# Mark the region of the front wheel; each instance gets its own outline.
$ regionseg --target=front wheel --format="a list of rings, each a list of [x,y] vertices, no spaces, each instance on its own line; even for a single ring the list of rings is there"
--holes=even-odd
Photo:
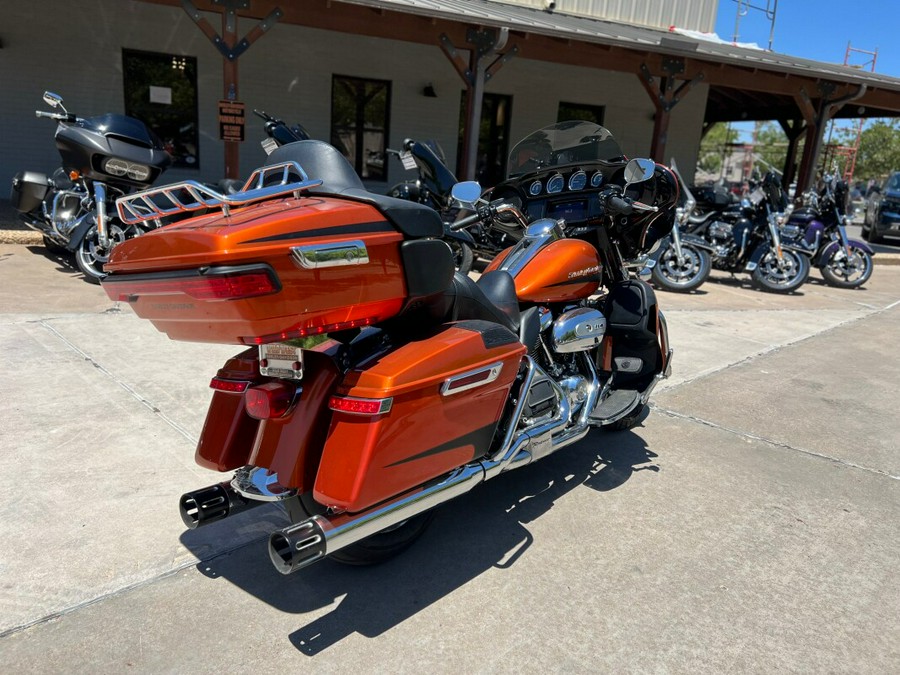
[[[708,251],[686,244],[681,244],[682,256],[680,262],[676,250],[670,242],[661,253],[656,264],[652,270],[652,279],[655,285],[664,290],[676,292],[689,292],[695,290],[705,282],[710,275],[711,267],[711,261]]]
[[[108,246],[104,247],[100,245],[96,226],[92,227],[87,233],[75,252],[75,260],[79,269],[84,275],[87,281],[98,285],[105,274],[103,267],[108,261],[110,253],[114,247],[126,239],[126,234],[117,224],[109,223],[108,228]]]
[[[780,260],[775,251],[770,248],[763,257],[752,274],[753,283],[761,290],[779,293],[786,293],[794,291],[802,285],[808,277],[810,272],[810,263],[808,257],[792,250],[782,249],[782,256]]]
[[[456,271],[462,274],[467,274],[472,268],[474,260],[474,254],[470,247],[464,242],[453,239],[446,240],[450,247],[454,258],[454,264]]]
[[[828,284],[843,288],[857,288],[863,285],[871,276],[873,269],[873,263],[872,256],[866,251],[850,243],[850,254],[848,258],[846,250],[842,247],[837,247],[821,269],[823,277]]]

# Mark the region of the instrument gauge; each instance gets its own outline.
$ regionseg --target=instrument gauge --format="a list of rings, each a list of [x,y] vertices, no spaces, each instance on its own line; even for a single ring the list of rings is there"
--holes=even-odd
[[[596,188],[600,186],[603,182],[603,176],[602,172],[598,171],[591,176],[591,180],[590,182],[592,187]]]
[[[568,189],[571,191],[579,191],[584,189],[587,184],[587,175],[583,170],[579,170],[571,175],[568,182]]]
[[[558,193],[562,191],[565,185],[565,180],[562,175],[557,173],[552,176],[547,182],[547,193],[552,194]]]
[[[529,194],[532,196],[536,196],[540,194],[542,190],[542,185],[541,181],[537,180],[530,184],[529,189]]]

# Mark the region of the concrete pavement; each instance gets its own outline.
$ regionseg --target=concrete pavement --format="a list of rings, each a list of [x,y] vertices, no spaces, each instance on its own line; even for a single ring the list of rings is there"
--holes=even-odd
[[[900,362],[895,349],[900,327],[900,267],[879,266],[864,290],[844,291],[813,280],[791,297],[760,293],[720,273],[693,295],[660,294],[676,352],[673,377],[657,390],[650,415],[631,432],[592,432],[584,441],[528,468],[505,475],[440,510],[430,530],[407,553],[379,567],[356,569],[326,561],[290,577],[279,576],[266,557],[265,536],[284,521],[277,509],[265,507],[196,532],[185,532],[176,510],[180,493],[222,479],[193,465],[192,454],[209,398],[208,379],[236,347],[174,343],[37,247],[0,245],[0,337],[4,366],[0,525],[0,660],[9,672],[255,672],[268,668],[304,668],[322,672],[860,672],[883,673],[900,669],[900,581],[897,577],[900,470]]]

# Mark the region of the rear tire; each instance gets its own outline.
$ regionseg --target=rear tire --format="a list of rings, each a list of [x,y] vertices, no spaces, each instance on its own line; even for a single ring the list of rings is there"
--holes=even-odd
[[[474,260],[474,254],[470,247],[464,242],[452,239],[447,239],[446,241],[450,247],[454,257],[454,264],[456,271],[462,274],[468,274],[472,268]]]
[[[630,429],[636,426],[644,417],[645,412],[648,410],[648,406],[645,404],[638,407],[635,411],[611,424],[605,425],[600,428],[606,431],[621,431]]]
[[[68,249],[63,245],[57,243],[46,235],[42,235],[43,244],[47,251],[54,254],[64,254],[68,253]]]
[[[659,256],[656,264],[652,269],[652,281],[659,289],[675,292],[690,292],[695,290],[705,282],[710,275],[711,267],[711,261],[708,251],[686,244],[682,244],[682,261],[680,265],[674,246],[670,242]]]
[[[810,272],[810,262],[808,256],[786,249],[782,249],[783,262],[780,266],[775,251],[770,249],[763,257],[752,274],[752,280],[755,286],[761,290],[777,293],[787,293],[795,291],[807,280]]]
[[[844,288],[858,288],[868,281],[873,271],[873,263],[872,256],[866,251],[850,244],[851,258],[848,260],[842,247],[837,249],[821,269],[822,275],[826,282],[834,286]]]
[[[360,566],[371,565],[385,561],[399,554],[413,544],[425,531],[435,516],[435,511],[431,510],[406,520],[395,526],[376,533],[360,541],[345,547],[327,557],[343,564]],[[300,496],[301,504],[308,515],[323,515],[325,511],[324,507],[313,500],[310,492]]]

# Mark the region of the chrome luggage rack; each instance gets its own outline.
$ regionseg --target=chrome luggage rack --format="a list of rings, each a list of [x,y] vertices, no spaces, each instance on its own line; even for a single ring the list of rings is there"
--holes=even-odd
[[[251,175],[240,191],[231,195],[224,195],[207,186],[191,180],[136,192],[116,200],[119,217],[125,224],[134,224],[178,214],[210,208],[221,208],[224,215],[229,216],[231,208],[286,195],[291,193],[299,199],[301,191],[322,185],[321,179],[311,180],[297,162],[289,162],[258,168]],[[267,177],[276,176],[280,171],[282,177],[279,183],[263,187]],[[299,174],[302,180],[298,182],[288,182],[291,173]]]

